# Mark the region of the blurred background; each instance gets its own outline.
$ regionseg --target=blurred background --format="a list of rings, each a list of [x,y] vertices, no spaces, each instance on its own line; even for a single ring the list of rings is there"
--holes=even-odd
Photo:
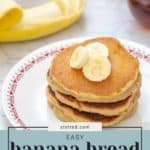
[[[82,16],[79,21],[74,24],[66,29],[59,32],[53,35],[38,39],[30,41],[23,42],[7,43],[0,43],[0,90],[4,79],[11,67],[15,64],[22,58],[34,50],[40,47],[53,42],[70,38],[85,36],[112,36],[125,39],[134,41],[145,45],[146,46],[150,47],[150,30],[149,30],[142,26],[136,21],[131,12],[128,4],[128,0],[87,0],[87,4],[84,12]],[[19,4],[25,8],[27,8],[42,4],[47,0],[16,0]],[[0,128],[5,128],[5,124],[7,127],[7,122],[4,116],[1,111]],[[134,4],[137,0],[131,0]],[[146,2],[150,2],[150,0],[142,0]],[[146,6],[146,9],[150,12],[147,8],[150,6]],[[149,18],[150,20],[150,15]]]

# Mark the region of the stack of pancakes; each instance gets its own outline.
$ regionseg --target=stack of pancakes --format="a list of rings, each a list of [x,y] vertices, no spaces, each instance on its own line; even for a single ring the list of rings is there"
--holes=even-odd
[[[47,90],[47,96],[49,104],[52,108],[57,117],[64,121],[85,122],[102,122],[102,126],[110,126],[114,125],[118,123],[122,120],[128,117],[134,113],[137,107],[138,101],[140,94],[141,79],[141,75],[139,71],[139,65],[138,60],[129,54],[125,48],[121,45],[119,41],[113,38],[106,37],[104,38],[99,38],[88,40],[82,43],[74,45],[65,49],[55,55],[50,68],[47,74],[48,85]],[[69,64],[70,58],[75,48],[79,46],[84,46],[93,42],[100,42],[104,44],[108,47],[109,51],[109,57],[112,67],[110,76],[106,80],[99,82],[92,82],[85,78],[81,70],[72,69]]]

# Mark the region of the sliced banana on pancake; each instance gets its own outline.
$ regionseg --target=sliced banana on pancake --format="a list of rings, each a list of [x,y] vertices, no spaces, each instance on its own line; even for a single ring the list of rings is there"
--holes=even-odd
[[[83,67],[87,61],[88,59],[88,55],[89,57],[88,52],[85,47],[81,46],[78,47],[74,50],[70,59],[70,67],[77,69],[79,69]]]
[[[86,46],[86,50],[87,49],[89,53],[89,57],[94,57],[92,56],[97,57],[108,57],[109,56],[109,52],[107,47],[103,44],[99,42],[96,42],[89,44]]]
[[[88,80],[93,81],[94,81],[98,82],[104,80],[110,75],[111,71],[111,64],[108,58],[104,57],[91,57],[85,65],[84,65],[82,70],[84,75]]]

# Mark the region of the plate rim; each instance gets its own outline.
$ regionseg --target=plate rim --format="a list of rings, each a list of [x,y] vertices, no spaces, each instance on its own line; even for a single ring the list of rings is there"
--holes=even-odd
[[[94,36],[95,37],[82,37],[67,39],[54,42],[46,45],[34,50],[30,53],[29,53],[17,62],[10,70],[6,76],[3,82],[1,90],[1,100],[2,108],[7,118],[13,127],[14,126],[20,126],[12,117],[12,115],[11,117],[8,111],[7,113],[7,108],[5,108],[6,106],[5,102],[6,96],[6,92],[5,92],[8,87],[8,85],[12,76],[16,71],[19,67],[29,59],[34,56],[43,52],[47,50],[49,51],[53,51],[49,49],[52,48],[56,45],[60,45],[60,43],[72,43],[72,44],[81,42],[85,40],[93,38],[98,38]],[[139,50],[139,51],[141,50],[143,51],[138,53],[141,53],[136,55],[138,58],[143,57],[145,54],[142,56],[139,55],[142,53],[149,53],[146,55],[149,55],[150,56],[149,48],[143,45],[136,42],[124,39],[118,38],[117,38],[124,46],[128,45],[132,47],[132,46]],[[55,51],[57,51],[56,49],[55,47]],[[58,50],[60,50],[59,48]]]

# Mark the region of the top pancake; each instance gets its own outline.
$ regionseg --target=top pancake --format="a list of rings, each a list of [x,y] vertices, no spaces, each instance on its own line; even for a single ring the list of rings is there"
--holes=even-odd
[[[121,45],[119,41],[113,38],[106,37],[104,38],[99,38],[88,40],[82,43],[66,48],[57,54],[53,59],[50,71],[48,73],[48,80],[49,80],[54,84],[58,91],[59,91],[65,94],[71,95],[75,97],[80,101],[99,102],[109,103],[119,101],[129,95],[129,93],[138,76],[139,68],[138,60],[129,54],[125,48]],[[85,78],[81,70],[72,69],[69,65],[70,58],[75,48],[79,46],[80,45],[86,45],[93,42],[100,42],[104,44],[108,47],[109,51],[109,57],[112,67],[110,76],[105,80],[100,82],[92,82]]]

